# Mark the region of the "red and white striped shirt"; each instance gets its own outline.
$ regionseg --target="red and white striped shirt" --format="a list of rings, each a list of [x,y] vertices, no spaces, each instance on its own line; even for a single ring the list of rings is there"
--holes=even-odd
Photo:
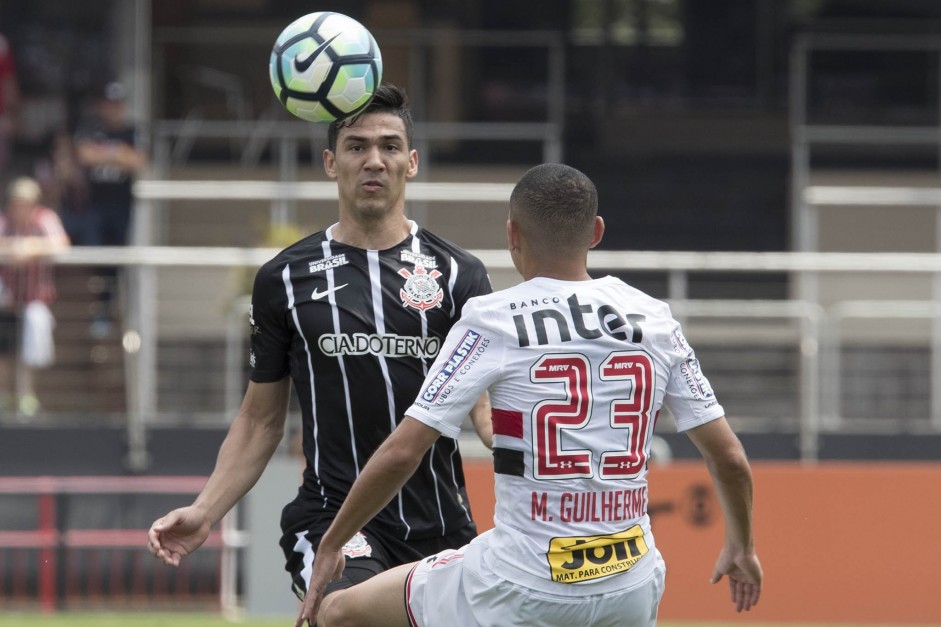
[[[0,279],[2,286],[0,293],[0,304],[20,310],[29,302],[40,301],[50,305],[56,297],[53,266],[48,259],[34,258],[22,263],[12,263],[8,260],[0,264]],[[29,236],[60,240],[67,240],[67,236],[59,216],[51,209],[36,205],[26,226],[18,229],[8,217],[0,213],[0,240],[10,241],[16,238]]]

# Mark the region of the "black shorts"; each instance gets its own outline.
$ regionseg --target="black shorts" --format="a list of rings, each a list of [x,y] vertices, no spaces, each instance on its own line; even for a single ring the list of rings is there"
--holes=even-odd
[[[328,585],[327,592],[347,588],[393,567],[413,562],[446,549],[455,549],[464,546],[478,535],[475,523],[468,524],[443,536],[405,541],[396,536],[383,532],[382,528],[375,525],[368,525],[346,545],[346,565],[342,578]],[[306,567],[304,558],[315,551],[331,520],[324,518],[313,525],[312,529],[295,531],[288,528],[279,542],[286,559],[285,570],[291,574],[293,592],[301,599],[305,598],[307,582],[301,573]],[[285,510],[293,506],[288,505]]]
[[[4,309],[0,309],[0,355],[12,355],[16,354],[18,343],[17,341],[19,336],[18,330],[20,322],[20,317],[13,311]]]

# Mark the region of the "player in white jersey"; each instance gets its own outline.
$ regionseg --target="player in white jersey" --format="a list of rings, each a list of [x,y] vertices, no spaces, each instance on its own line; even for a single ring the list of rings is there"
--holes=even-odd
[[[669,307],[613,277],[593,279],[587,273],[587,253],[604,234],[594,185],[584,174],[562,164],[543,164],[524,174],[511,195],[508,237],[511,256],[526,282],[509,289],[469,300],[405,419],[368,462],[320,545],[308,594],[296,625],[316,617],[320,627],[336,625],[591,625],[654,626],[666,572],[649,525],[646,473],[650,442],[661,407],[666,406],[705,457],[724,515],[727,535],[712,576],[713,583],[728,576],[732,603],[739,612],[757,604],[763,574],[755,552],[751,521],[752,481],[747,458]],[[325,585],[343,569],[342,546],[391,499],[438,437],[457,437],[464,417],[483,390],[489,390],[492,407],[496,505],[493,529],[457,551],[445,551],[412,565],[405,565],[320,601]]]

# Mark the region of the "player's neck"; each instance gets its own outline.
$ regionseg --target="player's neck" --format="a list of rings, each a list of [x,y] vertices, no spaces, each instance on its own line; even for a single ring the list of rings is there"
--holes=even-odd
[[[332,238],[340,243],[367,250],[384,250],[397,245],[407,237],[411,229],[411,222],[401,214],[389,218],[375,221],[367,220],[359,220],[346,216],[341,216],[340,221],[334,227],[331,233]]]
[[[539,277],[561,281],[591,281],[592,277],[588,273],[588,251],[583,255],[558,255],[540,254],[524,245],[522,251],[517,258],[518,263],[517,268],[525,281]]]
[[[524,281],[539,277],[565,281],[587,281],[592,279],[587,270],[587,266],[584,261],[558,260],[541,259],[543,260],[523,260],[521,271]]]
[[[587,273],[587,269],[580,272],[576,271],[568,272],[550,272],[546,271],[538,272],[528,275],[524,275],[524,280],[529,280],[535,278],[548,278],[563,281],[589,281],[594,279]]]

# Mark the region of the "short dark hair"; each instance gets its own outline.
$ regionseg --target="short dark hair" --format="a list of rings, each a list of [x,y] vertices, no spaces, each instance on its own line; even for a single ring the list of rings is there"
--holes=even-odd
[[[596,186],[585,174],[569,166],[556,163],[547,163],[532,168],[523,175],[515,186],[510,199],[510,217],[519,227],[532,246],[547,251],[567,251],[587,249],[592,240],[598,205],[598,196]]]
[[[367,106],[359,113],[351,117],[331,122],[328,127],[327,138],[329,150],[336,152],[337,139],[340,129],[354,124],[361,116],[373,113],[391,113],[403,120],[406,131],[406,138],[409,148],[412,144],[413,130],[413,122],[409,106],[409,100],[404,90],[392,84],[384,83],[378,88]]]

